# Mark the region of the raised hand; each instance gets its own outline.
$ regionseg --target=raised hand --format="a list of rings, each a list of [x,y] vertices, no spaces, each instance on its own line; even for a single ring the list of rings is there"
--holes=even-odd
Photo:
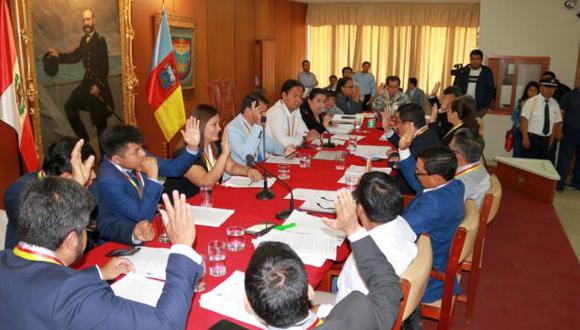
[[[250,168],[249,170],[248,168],[247,176],[254,182],[261,180],[263,178],[262,175],[258,170]]]
[[[390,110],[387,108],[386,107],[382,114],[382,126],[386,134],[388,132],[392,129],[391,121],[391,117]]]
[[[337,199],[335,203],[337,217],[336,220],[322,218],[326,225],[334,229],[340,230],[347,235],[351,235],[361,228],[358,219],[356,208],[356,203],[354,200],[350,191],[346,189],[340,189],[337,194]]]
[[[379,95],[383,95],[385,92],[385,84],[383,83],[381,83],[377,89],[378,96]]]
[[[172,193],[173,199],[173,205],[171,202],[167,194],[163,194],[162,197],[165,209],[160,210],[161,216],[166,228],[166,231],[172,244],[183,244],[187,246],[192,246],[196,237],[196,229],[190,208],[185,199],[185,194],[180,194],[175,189]]]
[[[227,129],[225,129],[222,135],[221,146],[221,154],[228,156],[230,155],[231,151],[230,145],[229,142],[229,134]]]
[[[190,151],[197,152],[200,142],[201,137],[200,130],[200,122],[192,116],[186,122],[185,130],[181,130],[181,133],[186,144]]]
[[[90,183],[92,174],[92,170],[95,159],[94,155],[90,155],[84,162],[82,162],[81,153],[82,148],[84,144],[84,140],[80,139],[76,144],[71,153],[72,179],[81,185],[86,187]]]
[[[440,82],[437,82],[434,86],[432,90],[430,95],[434,96],[437,95],[438,92],[440,88],[441,84]]]
[[[402,150],[409,148],[410,144],[411,144],[414,137],[415,130],[414,126],[411,126],[406,129],[405,133],[401,137],[399,143],[399,149]]]

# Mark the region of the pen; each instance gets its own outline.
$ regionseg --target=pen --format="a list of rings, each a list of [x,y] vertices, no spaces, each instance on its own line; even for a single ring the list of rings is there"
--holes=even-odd
[[[296,226],[296,223],[291,223],[284,225],[274,226],[274,229],[282,231],[288,229],[292,228]]]
[[[284,159],[288,159],[295,155],[298,151],[298,149],[296,149],[296,150],[284,157]]]

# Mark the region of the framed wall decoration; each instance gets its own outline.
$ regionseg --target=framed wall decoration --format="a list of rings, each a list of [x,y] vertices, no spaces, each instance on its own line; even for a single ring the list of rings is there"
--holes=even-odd
[[[194,98],[195,84],[195,39],[195,23],[193,18],[179,15],[167,14],[168,22],[173,46],[175,54],[176,63],[179,77],[181,82],[182,92],[185,99]],[[155,40],[161,20],[161,13],[154,16],[155,24],[155,28],[153,40]]]
[[[134,35],[131,19],[132,0],[80,0],[72,2],[67,0],[10,0],[15,34],[15,41],[18,49],[22,73],[25,80],[24,89],[32,120],[37,148],[40,158],[49,145],[63,136],[77,136],[86,139],[98,153],[98,138],[107,126],[122,123],[135,124],[134,101],[136,87],[138,83],[134,72],[132,43]]]

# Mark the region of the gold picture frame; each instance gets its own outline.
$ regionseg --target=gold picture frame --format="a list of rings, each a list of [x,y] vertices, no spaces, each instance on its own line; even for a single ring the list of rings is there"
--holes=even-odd
[[[43,140],[39,94],[39,84],[36,59],[39,54],[35,54],[34,44],[35,36],[32,19],[33,19],[31,2],[34,0],[10,0],[10,6],[16,46],[22,75],[25,82],[19,92],[25,96],[25,100],[31,119],[39,161],[43,160],[45,147]],[[135,68],[133,60],[133,47],[134,31],[132,23],[132,4],[134,0],[118,0],[118,14],[120,57],[120,66],[122,90],[122,118],[125,123],[136,125],[136,119],[134,110],[136,89],[139,83],[135,73]]]
[[[184,99],[191,99],[194,97],[195,87],[196,65],[195,48],[196,38],[195,31],[196,33],[195,21],[193,17],[182,16],[173,14],[168,14],[168,23],[174,47],[177,65],[181,84],[182,92]],[[162,16],[163,14],[159,13],[153,16],[155,27],[153,38],[154,42],[157,36]]]

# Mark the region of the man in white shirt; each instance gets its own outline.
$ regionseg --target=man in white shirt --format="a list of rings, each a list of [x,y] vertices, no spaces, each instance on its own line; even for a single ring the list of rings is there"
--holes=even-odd
[[[476,101],[476,110],[477,116],[482,118],[491,104],[491,102],[495,97],[495,86],[493,73],[489,67],[482,65],[483,57],[483,53],[480,49],[475,49],[470,52],[470,61],[469,65],[461,69],[455,77],[453,85],[461,88],[462,94],[471,95]]]
[[[353,77],[354,82],[359,86],[360,90],[360,95],[364,110],[370,110],[370,104],[372,100],[376,93],[376,83],[375,78],[373,74],[369,72],[370,66],[370,62],[366,61],[362,65],[362,71],[355,73]]]
[[[520,129],[522,133],[522,158],[545,159],[550,159],[550,147],[555,140],[560,140],[562,136],[561,132],[562,124],[562,115],[557,101],[552,97],[558,85],[556,79],[540,80],[540,93],[526,101],[522,109],[521,118]]]
[[[302,62],[302,67],[303,71],[298,74],[298,79],[307,91],[309,91],[315,87],[318,86],[318,82],[316,76],[311,72],[310,71],[310,63],[307,59]]]
[[[266,113],[268,123],[266,129],[266,133],[284,147],[302,145],[305,138],[307,142],[314,140],[318,135],[316,130],[309,130],[303,120],[299,110],[302,101],[302,97],[304,90],[304,86],[297,80],[290,79],[284,82],[281,91],[282,99],[276,102]]]
[[[417,255],[417,247],[415,242],[417,237],[408,223],[400,215],[402,211],[402,197],[397,186],[396,180],[383,172],[370,172],[363,175],[354,194],[358,202],[357,209],[358,218],[363,226],[369,233],[381,251],[394,268],[396,274],[400,276]],[[353,291],[359,291],[368,295],[368,290],[359,273],[354,257],[350,255],[346,261],[338,280],[338,290],[336,301],[337,303]]]
[[[489,174],[485,168],[480,162],[485,143],[480,134],[468,128],[460,128],[455,134],[448,147],[456,154],[458,168],[456,169],[455,179],[462,181],[465,187],[465,191],[464,200],[471,199],[475,201],[478,208],[480,208],[484,197],[491,187],[491,183]]]

